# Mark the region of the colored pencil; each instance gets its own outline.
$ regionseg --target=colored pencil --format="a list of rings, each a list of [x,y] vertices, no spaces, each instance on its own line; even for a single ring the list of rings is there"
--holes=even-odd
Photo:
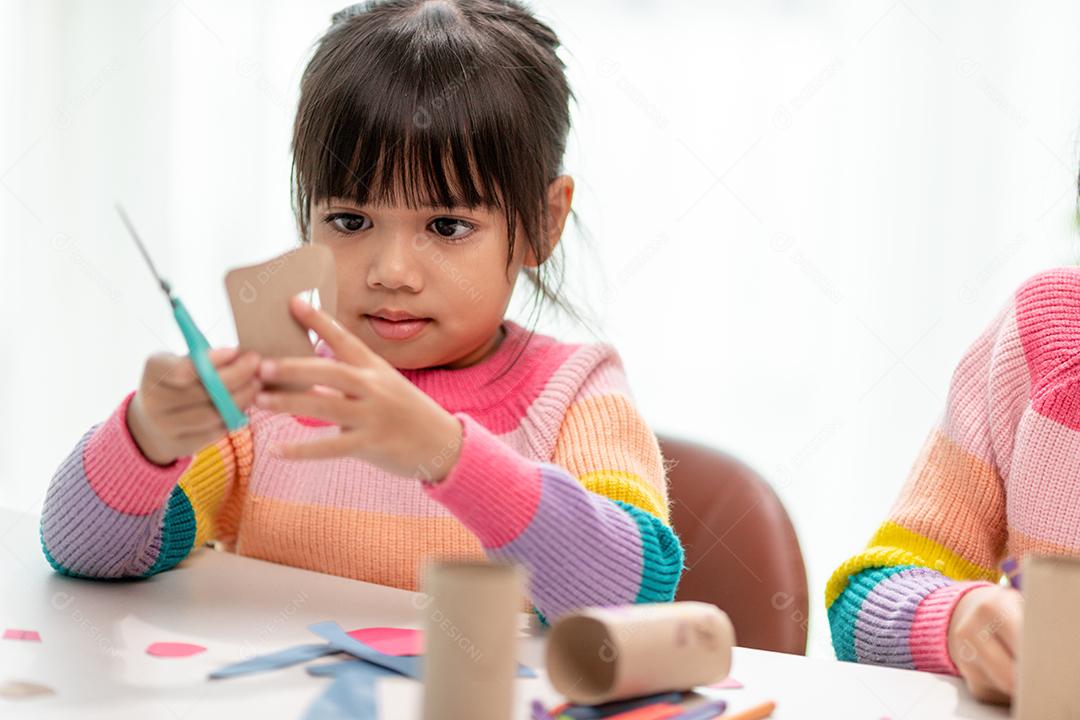
[[[748,709],[729,715],[723,716],[723,720],[762,720],[767,717],[771,716],[776,706],[776,702],[768,701]]]

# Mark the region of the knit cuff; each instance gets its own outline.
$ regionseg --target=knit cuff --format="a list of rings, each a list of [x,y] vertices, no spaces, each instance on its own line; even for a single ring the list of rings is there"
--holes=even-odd
[[[523,457],[467,414],[455,413],[462,426],[462,443],[458,461],[442,481],[425,487],[426,493],[450,511],[477,536],[486,549],[495,549],[512,541],[529,525],[539,504],[541,492],[540,464]]]
[[[88,482],[99,498],[114,510],[133,515],[145,515],[163,507],[181,476],[191,463],[192,455],[185,456],[166,466],[156,465],[143,455],[131,434],[126,421],[128,408],[135,391],[129,393],[111,415],[98,429],[88,441],[83,454],[84,471]]]
[[[983,581],[951,583],[928,594],[919,605],[910,632],[910,644],[912,656],[916,669],[928,672],[955,675],[959,675],[959,671],[949,655],[948,644],[948,632],[953,611],[964,595],[977,588],[992,585]]]

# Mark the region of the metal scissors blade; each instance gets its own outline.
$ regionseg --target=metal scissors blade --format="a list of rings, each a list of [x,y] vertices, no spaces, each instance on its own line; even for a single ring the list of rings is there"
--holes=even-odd
[[[135,229],[128,215],[120,203],[115,203],[114,206],[122,222],[137,246],[146,263],[164,292],[171,299],[172,293],[170,284],[161,277],[151,259],[139,235]]]
[[[172,293],[171,286],[158,273],[130,219],[120,204],[116,202],[115,207],[121,219],[167,298],[172,308],[173,314],[188,347],[190,357],[200,381],[206,390],[212,402],[224,421],[227,429],[231,431],[247,426],[247,417],[236,405],[230,393],[222,381],[209,357],[209,344],[179,298]]]

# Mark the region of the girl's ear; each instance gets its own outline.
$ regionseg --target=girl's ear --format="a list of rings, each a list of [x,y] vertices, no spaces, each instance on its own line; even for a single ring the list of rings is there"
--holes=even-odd
[[[557,177],[549,184],[547,194],[547,204],[548,208],[546,220],[548,231],[545,240],[544,254],[543,258],[537,258],[535,253],[531,247],[527,248],[524,263],[526,267],[537,267],[551,255],[560,240],[571,208],[574,191],[574,179],[566,174]]]

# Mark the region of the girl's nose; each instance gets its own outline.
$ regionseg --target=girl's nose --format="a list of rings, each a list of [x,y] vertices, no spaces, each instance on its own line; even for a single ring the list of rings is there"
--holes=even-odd
[[[404,234],[396,234],[379,242],[368,269],[367,278],[367,285],[373,289],[400,290],[419,293],[423,286],[422,273],[410,235]]]

